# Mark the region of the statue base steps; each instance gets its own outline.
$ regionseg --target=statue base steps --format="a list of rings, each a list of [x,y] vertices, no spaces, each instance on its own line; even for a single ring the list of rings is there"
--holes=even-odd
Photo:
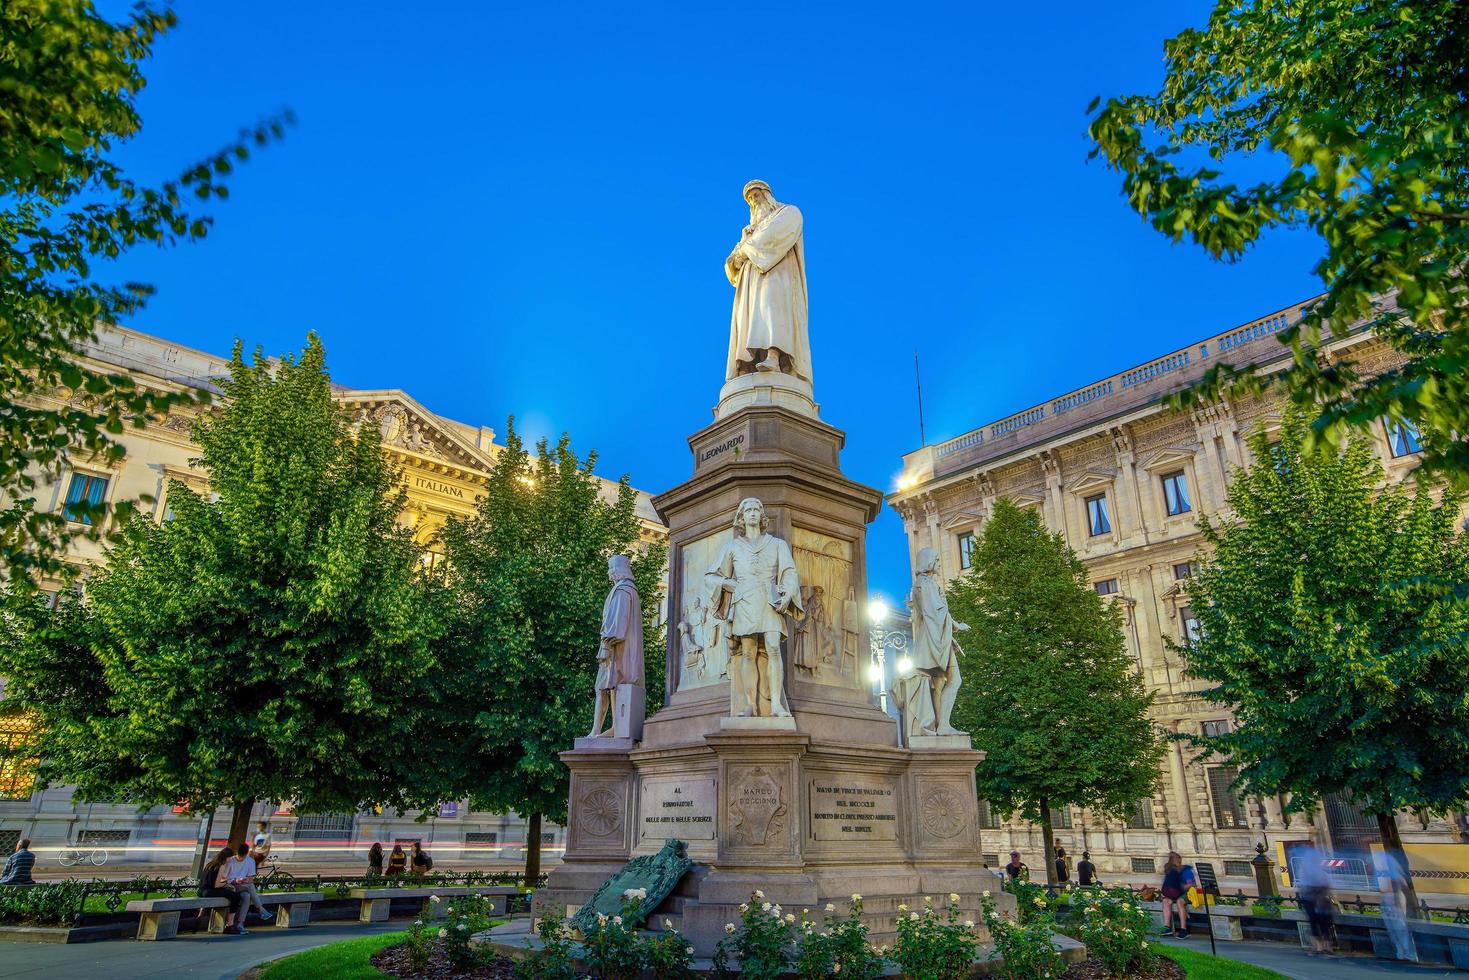
[[[966,734],[956,734],[952,735],[921,735],[910,736],[908,740],[910,748],[916,751],[970,751],[972,747],[970,736]]]

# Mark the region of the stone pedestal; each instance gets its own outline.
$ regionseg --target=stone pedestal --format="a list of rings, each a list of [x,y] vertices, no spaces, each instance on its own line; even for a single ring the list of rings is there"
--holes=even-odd
[[[753,376],[726,384],[715,422],[690,437],[695,476],[653,501],[670,530],[670,622],[665,705],[645,722],[641,742],[628,750],[581,741],[562,757],[572,772],[567,851],[536,901],[572,912],[631,857],[656,853],[670,837],[684,841],[696,868],[654,914],[653,921],[668,919],[706,956],[755,889],[797,913],[861,895],[875,942],[892,942],[899,903],[919,908],[927,895],[940,904],[958,892],[964,917],[980,921],[980,896],[988,888],[1000,906],[1014,906],[981,864],[974,768],[983,758],[966,736],[930,736],[902,746],[896,721],[879,708],[867,672],[865,529],[880,508],[880,491],[846,480],[838,462],[845,435],[819,419],[799,380]],[[762,499],[772,532],[790,543],[808,616],[785,621],[785,691],[792,718],[731,718],[725,651],[681,648],[681,634],[700,639],[704,574],[732,534],[736,506],[746,496]]]

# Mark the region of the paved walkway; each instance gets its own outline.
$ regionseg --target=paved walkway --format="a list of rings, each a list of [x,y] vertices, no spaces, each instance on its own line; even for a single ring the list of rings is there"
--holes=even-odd
[[[1362,955],[1312,955],[1300,947],[1281,942],[1230,941],[1216,943],[1216,951],[1219,956],[1271,969],[1295,980],[1366,980],[1383,977],[1446,978],[1463,978],[1466,974],[1446,967],[1423,966]],[[1161,939],[1167,945],[1187,948],[1208,954],[1210,950],[1208,935],[1196,931],[1189,940]]]
[[[267,926],[253,928],[243,937],[183,933],[177,939],[163,942],[112,941],[67,945],[0,942],[0,977],[59,978],[66,980],[140,980],[144,978],[188,977],[232,980],[244,971],[263,962],[336,941],[404,929],[409,924],[405,920],[388,923],[366,924],[350,921],[328,921],[289,931]]]

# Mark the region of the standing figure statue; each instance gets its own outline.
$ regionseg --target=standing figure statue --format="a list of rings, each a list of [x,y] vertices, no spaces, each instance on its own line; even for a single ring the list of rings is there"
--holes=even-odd
[[[969,626],[953,621],[937,571],[938,557],[934,548],[924,548],[919,551],[916,562],[914,585],[907,602],[911,612],[913,640],[910,655],[917,683],[908,700],[910,722],[909,733],[915,735],[963,735],[951,725],[951,712],[961,682],[958,661],[960,651],[954,636],[955,630],[966,631]]]
[[[734,641],[733,654],[728,670],[731,690],[731,714],[738,717],[762,715],[790,717],[783,691],[784,671],[781,642],[786,635],[785,615],[804,616],[800,584],[792,552],[787,542],[767,532],[769,521],[761,501],[754,497],[741,500],[734,521],[734,539],[723,547],[704,579],[713,610],[728,624],[727,633]]]
[[[608,572],[613,585],[604,602],[599,649],[597,654],[596,703],[594,724],[589,737],[623,733],[616,730],[629,721],[640,734],[641,718],[631,719],[630,711],[640,711],[635,704],[618,704],[619,696],[635,700],[633,688],[640,689],[644,686],[644,651],[642,614],[640,598],[634,583],[629,556],[613,555],[608,560]],[[609,716],[613,721],[613,728],[604,731],[604,723]]]
[[[726,380],[757,372],[778,372],[796,376],[809,383],[813,379],[808,334],[807,294],[801,212],[794,206],[776,201],[765,181],[751,180],[742,190],[752,218],[725,262],[726,276],[735,289]]]

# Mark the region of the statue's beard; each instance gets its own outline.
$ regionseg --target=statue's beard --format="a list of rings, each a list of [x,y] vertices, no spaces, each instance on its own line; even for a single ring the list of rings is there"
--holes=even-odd
[[[772,200],[767,200],[765,202],[751,206],[751,223],[756,225],[778,209],[778,205]]]

